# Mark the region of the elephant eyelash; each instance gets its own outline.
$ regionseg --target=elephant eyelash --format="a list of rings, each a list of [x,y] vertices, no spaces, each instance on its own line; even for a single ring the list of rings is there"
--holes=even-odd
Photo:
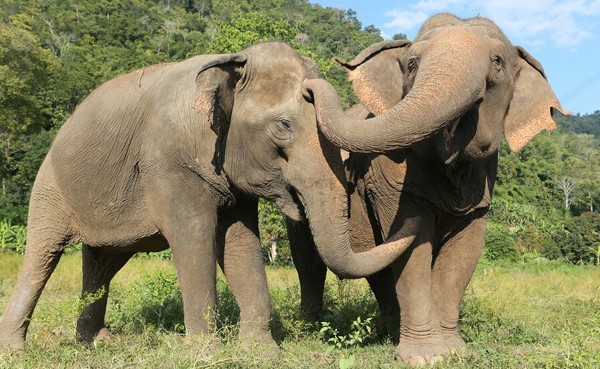
[[[504,67],[504,62],[503,58],[499,55],[495,55],[491,57],[491,61],[496,65],[500,67]]]
[[[292,124],[290,120],[286,118],[281,117],[276,119],[285,129],[291,132],[292,130]]]
[[[409,72],[413,72],[417,69],[418,65],[419,59],[417,56],[413,56],[409,58],[408,67]]]

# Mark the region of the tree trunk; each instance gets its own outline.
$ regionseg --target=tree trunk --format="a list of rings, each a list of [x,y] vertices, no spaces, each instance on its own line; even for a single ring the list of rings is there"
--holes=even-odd
[[[269,261],[272,263],[274,263],[276,259],[277,255],[277,239],[271,239],[270,242],[270,247],[268,255],[269,255]]]

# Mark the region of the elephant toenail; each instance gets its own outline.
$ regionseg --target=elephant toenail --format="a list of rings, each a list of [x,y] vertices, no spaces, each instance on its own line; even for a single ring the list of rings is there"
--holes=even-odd
[[[422,366],[427,365],[427,360],[426,362],[425,358],[418,356],[414,356],[409,358],[408,362],[407,362],[409,366]]]
[[[433,364],[444,361],[445,360],[443,356],[438,355],[431,358],[429,363],[432,364]]]

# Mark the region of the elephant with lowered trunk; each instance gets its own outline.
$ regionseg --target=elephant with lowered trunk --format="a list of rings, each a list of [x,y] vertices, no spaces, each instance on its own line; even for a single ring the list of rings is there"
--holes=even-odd
[[[370,277],[369,281],[384,312],[393,313],[400,306],[400,341],[395,353],[396,359],[415,364],[431,363],[444,358],[452,351],[463,351],[466,346],[458,331],[459,307],[483,247],[486,219],[497,171],[498,147],[503,131],[511,150],[518,150],[540,131],[553,129],[552,110],[561,108],[550,87],[540,63],[520,47],[514,47],[492,21],[479,17],[463,20],[449,14],[439,14],[426,21],[413,42],[403,41],[382,42],[365,49],[351,63],[341,62],[347,68],[355,93],[367,110],[353,109],[354,114],[344,114],[333,86],[321,80],[305,81],[305,91],[314,101],[321,130],[330,141],[351,153],[346,165],[349,184],[351,238],[359,249],[368,249],[387,239],[393,239],[408,226],[418,229],[412,247],[392,264],[393,271]],[[310,258],[310,237],[301,229],[290,224],[295,261],[302,284],[302,308],[313,313],[321,308],[325,266]],[[370,112],[373,119],[364,119]],[[397,303],[389,301],[397,296]]]
[[[148,67],[107,82],[95,90],[82,102],[60,130],[37,175],[30,200],[27,243],[24,262],[12,294],[0,320],[0,350],[17,350],[23,347],[28,326],[36,304],[65,247],[74,242],[83,242],[83,295],[105,291],[101,298],[83,309],[77,321],[77,337],[85,342],[107,333],[104,321],[110,280],[136,252],[156,251],[171,247],[183,298],[185,327],[188,335],[213,334],[216,291],[216,263],[218,259],[241,309],[240,339],[255,340],[276,347],[269,328],[271,306],[258,236],[256,195],[274,200],[286,215],[296,219],[305,214],[320,254],[327,265],[344,277],[358,277],[368,275],[388,265],[407,247],[414,236],[391,244],[383,253],[376,249],[361,255],[352,253],[348,240],[347,201],[342,163],[336,148],[318,133],[314,106],[303,98],[302,83],[306,78],[319,78],[313,61],[298,56],[287,44],[263,42],[237,54],[197,56],[181,62]]]

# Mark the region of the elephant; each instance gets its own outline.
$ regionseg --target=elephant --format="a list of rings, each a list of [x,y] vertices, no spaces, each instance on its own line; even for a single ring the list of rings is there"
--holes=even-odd
[[[464,19],[446,13],[433,16],[424,22],[412,43],[406,40],[384,41],[366,49],[350,62],[341,61],[347,71],[355,93],[366,110],[361,114],[345,114],[333,87],[322,79],[304,81],[304,94],[315,103],[320,131],[335,145],[352,153],[346,163],[350,195],[350,229],[355,229],[352,210],[358,209],[360,223],[369,222],[374,232],[373,236],[365,236],[369,224],[356,226],[362,250],[396,237],[407,224],[418,229],[412,246],[391,265],[393,273],[374,282],[380,290],[376,295],[381,305],[389,304],[389,295],[395,296],[400,308],[399,342],[394,355],[397,360],[418,365],[444,360],[452,352],[465,353],[466,345],[458,330],[460,304],[484,246],[484,236],[498,164],[498,149],[503,133],[512,152],[518,150],[542,130],[554,130],[553,111],[562,109],[548,82],[541,64],[522,47],[512,45],[496,24],[483,17]],[[318,310],[324,275],[299,277],[308,281],[301,286],[304,309]],[[307,269],[325,269],[316,262],[298,257],[298,274],[306,274]],[[300,238],[298,250],[302,250],[308,237]],[[388,294],[387,302],[379,297]]]
[[[253,45],[240,53],[217,55],[199,55],[183,61],[146,67],[106,82],[92,92],[76,109],[60,129],[36,177],[30,199],[27,242],[24,260],[11,296],[0,319],[0,351],[23,350],[30,320],[41,293],[67,245],[82,241],[83,275],[82,296],[101,294],[101,298],[85,307],[77,319],[77,338],[85,343],[109,335],[104,322],[110,281],[135,253],[159,251],[171,247],[183,300],[185,329],[188,337],[207,336],[210,347],[218,348],[220,342],[215,337],[216,263],[220,264],[241,310],[239,336],[242,342],[262,342],[277,350],[269,328],[271,305],[258,235],[257,198],[263,197],[274,201],[287,216],[295,219],[306,218],[320,254],[326,264],[341,276],[356,278],[373,273],[390,264],[415,238],[410,235],[387,245],[383,253],[376,249],[359,255],[352,252],[348,239],[347,203],[342,164],[338,150],[318,132],[314,106],[302,94],[303,79],[320,79],[317,65],[308,58],[301,57],[288,45],[276,41]]]

